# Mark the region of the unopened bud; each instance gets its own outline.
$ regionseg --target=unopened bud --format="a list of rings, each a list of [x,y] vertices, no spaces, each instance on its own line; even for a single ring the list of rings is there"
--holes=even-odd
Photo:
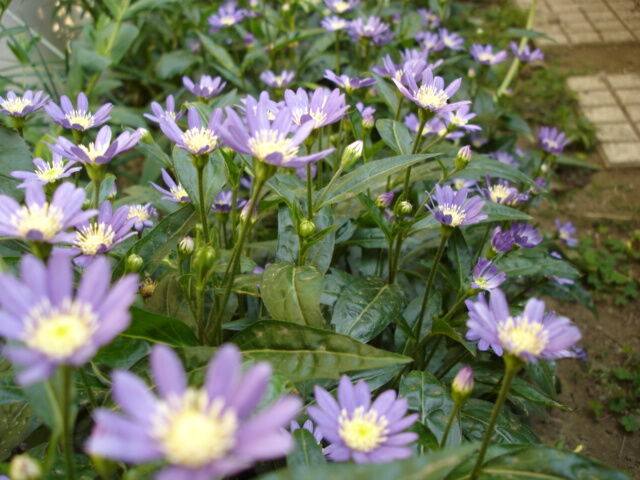
[[[469,163],[471,161],[472,155],[471,147],[468,145],[460,148],[456,155],[455,162],[455,169],[460,170],[464,169]]]
[[[130,273],[136,273],[140,271],[144,263],[143,259],[140,255],[132,254],[127,257],[125,264],[126,271]]]
[[[306,237],[313,234],[316,230],[316,226],[311,220],[307,219],[304,219],[300,221],[299,228],[299,233],[302,237]]]
[[[193,263],[195,268],[200,270],[205,271],[212,267],[214,262],[216,258],[216,252],[214,246],[208,245],[203,248],[199,248],[195,253]]]
[[[390,207],[393,201],[395,194],[393,191],[388,191],[390,192],[385,192],[378,195],[375,202],[376,206],[380,208],[386,208]]]
[[[180,255],[185,256],[190,256],[193,252],[195,248],[195,242],[193,238],[189,236],[184,236],[178,244],[178,251]]]
[[[157,286],[158,286],[158,282],[149,277],[140,284],[139,292],[143,298],[147,298],[151,297],[154,293]]]
[[[474,381],[473,370],[468,366],[463,366],[456,375],[452,383],[451,391],[454,402],[459,403],[464,403],[473,391],[474,385]]]
[[[473,68],[469,68],[468,70],[467,77],[470,78],[475,78],[476,76],[476,70]]]
[[[12,480],[39,480],[42,476],[42,470],[39,462],[25,453],[14,457],[11,461],[9,468],[9,475]]]
[[[136,134],[139,136],[140,140],[141,141],[146,144],[153,144],[154,142],[153,138],[150,132],[146,129],[141,127],[136,130]]]
[[[411,214],[413,210],[413,206],[410,202],[406,201],[401,201],[396,207],[396,215],[400,217],[404,216],[409,215]]]
[[[357,140],[346,147],[342,154],[341,163],[342,168],[347,168],[354,164],[362,155],[363,153],[364,144],[362,140]]]

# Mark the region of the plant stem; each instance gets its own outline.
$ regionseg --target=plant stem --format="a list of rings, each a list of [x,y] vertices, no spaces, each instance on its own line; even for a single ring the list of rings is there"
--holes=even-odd
[[[203,165],[198,165],[197,168],[198,192],[198,198],[200,218],[203,228],[203,233],[205,244],[209,244],[210,239],[207,210],[207,206],[205,205],[204,186],[204,171],[206,163]]]
[[[313,205],[313,188],[312,171],[311,164],[310,162],[306,164],[307,186],[307,193],[308,215],[308,220],[313,222],[313,212],[314,214]]]
[[[93,181],[92,179],[93,188],[92,207],[96,209],[100,208],[99,207],[100,189],[101,185],[101,181],[98,179],[94,179]]]
[[[67,480],[75,480],[75,471],[73,459],[73,445],[72,438],[73,428],[71,416],[71,411],[72,405],[71,398],[71,394],[73,371],[71,367],[67,366],[61,366],[62,380],[61,402],[62,416],[63,442],[64,460]]]
[[[441,448],[445,447],[447,442],[450,431],[454,421],[457,417],[460,407],[460,403],[454,402],[454,407],[451,412],[446,425],[440,445]]]
[[[81,378],[91,406],[95,410],[98,406],[97,401],[92,389],[89,383],[88,378],[84,369],[80,368],[79,370]]]
[[[477,264],[478,260],[480,257],[483,251],[488,238],[491,231],[492,225],[491,223],[488,223],[484,233],[480,244],[474,256],[474,258],[473,265]]]
[[[396,237],[396,243],[394,251],[389,250],[390,259],[388,277],[388,283],[392,285],[395,281],[397,273],[403,240],[402,233],[399,233]]]
[[[336,64],[335,66],[337,75],[340,75],[340,65],[341,67],[340,59],[340,46],[339,31],[337,30],[333,33],[335,33],[335,50]]]
[[[487,429],[484,436],[475,466],[468,480],[476,480],[480,473],[486,452],[490,442],[495,425],[504,403],[514,377],[523,364],[523,361],[519,358],[506,353],[504,357],[505,365],[505,373],[498,396],[493,408]]]
[[[412,150],[412,154],[416,154],[419,150],[422,140],[422,134],[424,130],[425,125],[427,121],[427,115],[422,111],[424,110],[419,110],[419,115],[420,121],[419,125],[414,142]],[[405,172],[405,176],[403,189],[403,193],[402,200],[408,200],[409,198],[410,178],[411,174],[411,166],[408,166]]]

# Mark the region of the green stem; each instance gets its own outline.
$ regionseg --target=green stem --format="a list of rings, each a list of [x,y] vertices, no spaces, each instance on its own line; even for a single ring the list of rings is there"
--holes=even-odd
[[[88,378],[85,371],[81,368],[79,370],[82,381],[91,406],[94,411],[98,406],[96,398],[93,392],[93,390],[89,384]]]
[[[204,187],[204,171],[206,164],[199,166],[198,164],[197,169],[198,191],[198,197],[200,218],[203,228],[203,233],[205,244],[209,245],[210,237],[207,210],[207,205],[205,204]]]
[[[454,422],[457,417],[460,407],[460,403],[455,402],[452,410],[449,416],[443,435],[440,445],[441,448],[445,447],[452,426]]]
[[[71,414],[72,403],[71,400],[71,394],[73,371],[71,367],[67,366],[61,367],[62,379],[61,406],[62,412],[63,446],[66,477],[69,480],[75,480],[75,468],[73,458],[73,447],[72,438],[73,428]]]
[[[476,480],[481,470],[485,455],[489,445],[496,422],[501,411],[514,377],[523,364],[523,360],[509,354],[505,354],[504,358],[505,364],[505,374],[503,378],[501,388],[493,408],[487,429],[484,436],[475,466],[468,480]]]
[[[311,162],[306,164],[307,188],[307,194],[308,216],[308,220],[313,222],[313,212],[314,214],[313,205],[313,186],[312,173]]]
[[[342,162],[331,178],[328,184],[324,187],[320,193],[319,197],[317,199],[317,205],[321,205],[324,199],[330,190],[332,186],[337,179],[343,171]],[[315,213],[315,208],[314,211]]]
[[[412,150],[412,154],[416,154],[419,150],[422,142],[422,136],[427,119],[427,115],[425,114],[423,110],[419,110],[420,123],[417,131]],[[409,198],[410,179],[411,173],[411,166],[406,168],[405,174],[403,190],[403,194],[402,198],[399,198],[399,201],[404,200],[408,200]]]
[[[483,251],[488,238],[491,231],[492,225],[491,223],[488,223],[484,233],[480,244],[479,247],[476,251],[474,258],[473,265],[477,264],[479,258]]]
[[[101,181],[98,179],[94,179],[93,181],[92,179],[93,189],[92,206],[94,209],[98,209],[99,207],[100,189],[101,185]]]
[[[335,47],[336,67],[335,65],[337,75],[340,75],[340,69],[341,65],[340,60],[340,48],[339,31],[337,30],[333,33],[335,33]]]
[[[388,284],[394,284],[396,277],[399,263],[399,259],[401,252],[403,240],[402,234],[401,233],[397,235],[395,248],[392,252],[391,248],[389,252],[390,257],[388,277]]]

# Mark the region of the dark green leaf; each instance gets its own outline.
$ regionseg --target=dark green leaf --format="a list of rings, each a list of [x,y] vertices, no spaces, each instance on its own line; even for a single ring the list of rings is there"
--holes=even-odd
[[[507,278],[515,278],[519,276],[553,276],[570,279],[575,279],[579,277],[579,272],[567,262],[563,260],[551,257],[546,251],[538,249],[521,249],[510,253],[498,261],[497,264],[500,270],[506,273]]]
[[[187,325],[181,321],[173,318],[145,311],[132,306],[132,320],[128,329],[121,336],[168,344],[175,347],[192,346],[197,345],[197,340],[191,329]]]
[[[412,150],[413,139],[407,127],[403,123],[388,119],[381,119],[376,122],[376,128],[385,143],[396,153],[401,155],[406,154],[410,154]]]
[[[178,50],[164,53],[155,64],[155,72],[160,79],[166,79],[171,78],[177,75],[182,74],[198,61],[198,57],[184,50]]]
[[[0,144],[2,148],[0,152],[0,193],[10,196],[19,200],[22,198],[23,190],[14,188],[20,181],[10,176],[10,173],[17,170],[28,171],[33,171],[32,155],[27,145],[20,135],[4,127],[0,126]]]
[[[295,442],[293,451],[287,457],[287,464],[290,469],[294,469],[316,465],[326,464],[326,461],[321,446],[310,432],[303,428],[293,431],[292,436]]]
[[[514,415],[504,410],[498,418],[492,437],[492,443],[521,444],[533,444],[538,443],[538,439],[533,432]],[[463,408],[461,414],[463,433],[466,438],[473,441],[481,439],[485,433],[494,403],[476,399],[471,399]]]

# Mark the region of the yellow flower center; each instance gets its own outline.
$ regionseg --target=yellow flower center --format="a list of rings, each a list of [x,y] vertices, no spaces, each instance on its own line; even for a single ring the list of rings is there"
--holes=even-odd
[[[156,421],[152,431],[154,436],[160,442],[169,463],[189,468],[200,468],[224,456],[235,445],[235,437],[238,427],[238,421],[234,411],[224,408],[224,401],[218,398],[210,401],[206,392],[199,390],[189,389],[180,397],[170,398],[158,406]]]
[[[4,109],[13,114],[18,114],[23,112],[25,108],[32,105],[32,101],[21,97],[17,97],[13,99],[6,99],[0,103],[0,104]]]
[[[331,28],[336,30],[341,29],[345,27],[345,23],[344,21],[340,19],[341,20],[333,20],[330,22],[330,26]]]
[[[498,203],[505,204],[510,195],[512,195],[513,191],[510,187],[502,184],[498,184],[489,187],[489,194],[490,198],[493,202]],[[512,201],[508,203],[513,203]]]
[[[451,47],[455,45],[455,41],[450,37],[445,37],[443,40],[444,45],[448,47]]]
[[[478,54],[478,59],[482,62],[487,62],[491,63],[494,59],[495,57],[493,54],[485,52]]]
[[[44,169],[39,166],[35,173],[38,179],[46,183],[50,183],[54,182],[59,179],[64,172],[64,165],[60,162],[53,162],[51,163],[45,162],[46,167]]]
[[[94,163],[97,158],[105,154],[109,146],[108,144],[104,144],[100,145],[93,142],[90,142],[88,146],[83,145],[79,145],[79,148],[81,148],[89,158],[91,163]]]
[[[381,445],[387,439],[388,427],[388,422],[386,418],[374,410],[365,411],[364,407],[357,407],[350,418],[346,410],[343,409],[338,420],[339,426],[339,434],[343,441],[350,449],[365,452],[369,452]]]
[[[85,303],[67,299],[59,307],[53,307],[47,300],[36,307],[29,313],[25,323],[25,342],[28,347],[41,352],[47,356],[59,360],[67,358],[89,343],[93,334],[97,328],[97,318],[91,306]]]
[[[80,231],[76,233],[76,237],[75,244],[82,250],[83,254],[93,256],[97,254],[102,247],[109,248],[113,243],[115,237],[115,233],[110,225],[106,225],[102,223],[92,223],[86,226],[82,227]]]
[[[448,97],[444,91],[431,85],[421,85],[415,96],[419,103],[423,107],[430,107],[436,109],[440,108],[446,105],[448,100]]]
[[[282,155],[281,163],[286,163],[296,156],[298,152],[298,147],[291,144],[291,140],[277,130],[271,129],[266,130],[260,130],[255,133],[253,137],[248,140],[248,145],[254,156],[260,160],[265,160],[270,154],[279,153]]]
[[[231,26],[235,24],[236,22],[235,17],[233,16],[222,16],[224,17],[220,17],[220,23],[223,25],[227,26]]]
[[[543,324],[539,322],[531,322],[527,317],[509,317],[506,321],[498,325],[498,334],[500,341],[505,348],[511,353],[518,356],[524,353],[535,355],[539,355],[544,349],[548,342],[548,332],[544,328]]]
[[[181,184],[178,184],[173,187],[170,188],[170,192],[173,198],[176,202],[183,202],[188,201],[189,196],[187,191],[185,189]],[[183,200],[186,198],[188,200]]]
[[[457,126],[463,126],[467,125],[468,121],[462,117],[456,114],[452,114],[450,117],[450,123]]]
[[[546,148],[551,148],[555,149],[559,148],[559,146],[558,142],[552,139],[545,139],[543,143],[548,147]]]
[[[127,218],[130,219],[134,218],[138,220],[136,221],[143,222],[149,220],[150,218],[149,210],[143,205],[135,205],[130,207],[129,212]]]
[[[60,209],[46,202],[41,205],[24,206],[12,216],[11,222],[21,237],[26,237],[32,231],[37,231],[41,233],[43,240],[49,240],[57,234],[63,227],[63,221],[64,217],[63,213]]]
[[[350,6],[348,2],[342,1],[336,1],[338,2],[334,2],[333,6],[336,13],[343,13],[347,10],[348,10]]]
[[[82,110],[74,110],[64,115],[71,125],[80,125],[84,129],[88,129],[94,125],[94,117],[89,112]]]
[[[449,225],[456,227],[462,224],[466,217],[464,210],[460,206],[453,204],[446,204],[438,206],[443,215],[451,216],[451,221]]]
[[[188,151],[194,154],[205,154],[214,150],[218,142],[218,138],[211,129],[203,127],[196,128],[192,128],[183,133],[182,137],[182,141],[187,148]]]
[[[487,279],[483,277],[478,277],[474,279],[475,284],[481,289],[487,289],[489,285]]]

